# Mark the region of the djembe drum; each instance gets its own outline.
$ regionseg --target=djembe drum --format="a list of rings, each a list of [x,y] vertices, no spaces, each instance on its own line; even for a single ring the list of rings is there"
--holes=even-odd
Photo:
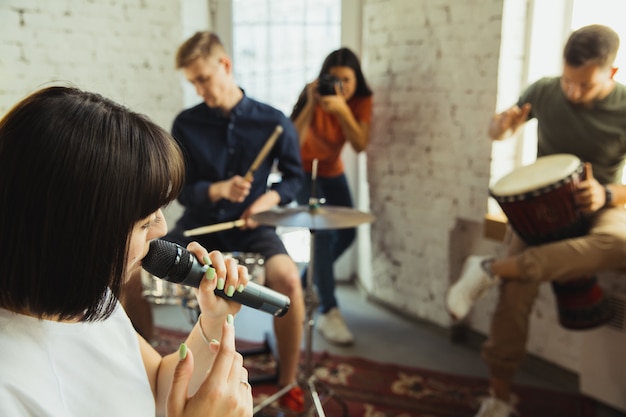
[[[578,183],[584,179],[584,166],[578,157],[567,154],[558,154],[539,158],[534,163],[517,169],[497,181],[490,190],[490,194],[498,203],[508,218],[510,225],[525,243],[532,246],[584,235],[589,231],[589,223],[587,217],[577,208],[574,197]],[[609,321],[613,317],[613,312],[595,276],[589,276],[562,282],[552,281],[552,287],[557,301],[559,321],[563,327],[577,330],[593,328]]]

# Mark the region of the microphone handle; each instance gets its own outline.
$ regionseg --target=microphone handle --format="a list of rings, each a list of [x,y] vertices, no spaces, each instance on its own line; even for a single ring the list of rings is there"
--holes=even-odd
[[[234,301],[253,308],[258,309],[278,317],[284,316],[288,311],[290,304],[290,299],[285,295],[250,281],[242,292],[235,291],[232,297],[227,296],[223,290],[214,289],[214,293],[219,296],[225,299]],[[210,266],[201,264],[197,262],[193,262],[191,269],[184,280],[175,283],[194,287],[198,288],[201,281],[206,271]],[[168,276],[162,279],[169,281]]]

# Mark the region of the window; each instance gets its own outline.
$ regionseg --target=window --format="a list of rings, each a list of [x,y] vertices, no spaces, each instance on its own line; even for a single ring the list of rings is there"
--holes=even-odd
[[[232,46],[235,78],[247,95],[277,108],[289,116],[304,86],[317,77],[323,61],[328,54],[341,46],[342,24],[341,14],[342,0],[232,0]],[[281,228],[280,233],[289,253],[296,262],[309,262],[309,230],[300,228]],[[279,181],[278,175],[269,181]]]
[[[300,93],[305,85],[316,77],[324,59],[331,51],[341,47],[341,0],[233,0],[233,56],[235,76],[239,83],[249,96],[272,105],[289,115]]]
[[[608,26],[615,30],[620,37],[621,42],[615,66],[623,70],[619,70],[616,74],[615,79],[620,82],[626,84],[626,27],[623,22],[623,16],[620,12],[624,4],[623,0],[573,0],[573,7],[571,23],[571,29],[573,30],[585,25],[594,24],[603,24]]]

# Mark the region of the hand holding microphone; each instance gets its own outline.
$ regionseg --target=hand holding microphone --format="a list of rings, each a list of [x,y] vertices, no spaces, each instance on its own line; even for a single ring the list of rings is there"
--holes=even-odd
[[[206,265],[201,265],[193,254],[181,246],[161,239],[151,241],[149,251],[142,263],[144,269],[151,274],[166,281],[198,288],[205,273],[210,266]],[[215,290],[215,294],[226,299],[232,300],[247,306],[264,311],[278,317],[287,313],[291,301],[287,296],[253,282],[249,282],[242,292],[235,292],[232,297],[227,296],[223,290]]]

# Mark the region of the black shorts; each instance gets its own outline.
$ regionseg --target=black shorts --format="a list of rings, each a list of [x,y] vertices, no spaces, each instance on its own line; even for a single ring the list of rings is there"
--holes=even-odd
[[[265,226],[261,226],[254,229],[234,229],[191,237],[187,237],[183,235],[183,230],[175,228],[162,239],[174,242],[186,247],[191,241],[196,241],[209,251],[216,250],[223,252],[248,252],[260,254],[266,260],[275,255],[288,253],[282,241],[277,234],[274,227]]]

